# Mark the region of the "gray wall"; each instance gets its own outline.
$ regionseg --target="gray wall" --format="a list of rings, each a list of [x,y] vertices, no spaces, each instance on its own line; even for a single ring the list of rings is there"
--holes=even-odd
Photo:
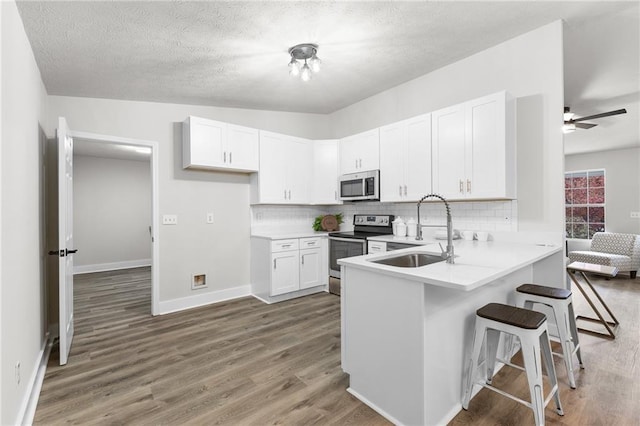
[[[32,378],[36,371],[45,342],[46,324],[46,291],[43,277],[45,252],[44,247],[43,193],[44,181],[43,163],[45,118],[46,93],[19,15],[14,2],[1,1],[0,6],[0,88],[1,94],[0,113],[0,183],[1,187],[0,220],[0,398],[0,424],[20,424],[25,409]],[[20,384],[15,380],[16,363],[20,363]]]
[[[616,232],[640,234],[640,218],[630,218],[630,211],[640,212],[640,147],[620,150],[604,151],[584,154],[566,155],[565,160],[565,171],[572,171],[594,169],[605,169],[606,183],[605,204],[605,226],[607,231]]]
[[[74,241],[78,251],[74,258],[74,268],[76,272],[89,272],[147,265],[151,263],[151,246],[149,230],[151,223],[151,170],[149,161],[136,161],[75,155],[74,160]]]

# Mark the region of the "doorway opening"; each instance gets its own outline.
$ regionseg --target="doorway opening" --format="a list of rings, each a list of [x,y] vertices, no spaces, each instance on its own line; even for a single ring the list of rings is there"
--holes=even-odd
[[[124,213],[121,198],[118,206],[106,199],[99,206],[92,203],[92,195],[79,193],[73,195],[80,204],[74,219],[75,241],[79,251],[76,257],[80,264],[74,267],[74,273],[84,273],[128,270],[136,274],[150,275],[151,315],[157,315],[159,310],[158,239],[158,147],[156,142],[75,131],[70,131],[70,135],[74,140],[74,177],[76,190],[102,192],[99,197],[127,198]],[[94,176],[90,182],[80,182],[89,176]],[[94,238],[102,238],[102,242],[90,241]],[[82,229],[87,230],[87,235],[82,235]],[[81,257],[80,252],[86,256]]]

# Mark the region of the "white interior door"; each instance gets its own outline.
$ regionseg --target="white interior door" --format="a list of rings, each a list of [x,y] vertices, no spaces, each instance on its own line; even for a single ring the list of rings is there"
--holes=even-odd
[[[69,135],[69,130],[65,119],[60,116],[57,133],[58,149],[58,189],[59,253],[59,331],[60,365],[66,365],[74,333],[73,296],[73,258],[72,254],[76,252],[73,240],[73,140]]]

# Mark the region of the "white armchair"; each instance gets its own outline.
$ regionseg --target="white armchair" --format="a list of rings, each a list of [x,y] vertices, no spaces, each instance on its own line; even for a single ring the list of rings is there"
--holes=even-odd
[[[632,279],[636,278],[637,272],[640,268],[640,236],[633,234],[629,234],[602,232],[595,233],[591,242],[590,250],[580,251],[570,251],[568,255],[571,261],[575,261],[617,267],[620,272],[629,272]]]

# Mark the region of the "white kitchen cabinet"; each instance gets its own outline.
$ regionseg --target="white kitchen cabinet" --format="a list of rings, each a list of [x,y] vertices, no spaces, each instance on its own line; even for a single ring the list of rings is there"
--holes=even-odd
[[[432,113],[433,191],[449,199],[512,199],[516,197],[514,100],[504,91],[437,111]]]
[[[380,128],[380,147],[381,201],[399,202],[408,201],[417,201],[424,195],[430,193],[432,188],[431,179],[431,114],[425,114],[410,119],[395,123]]]
[[[273,267],[271,279],[271,296],[297,291],[300,287],[299,267],[298,266],[300,255],[298,250],[275,253],[271,256]]]
[[[258,170],[258,130],[250,128],[202,118],[190,116],[183,124],[183,168],[205,169],[244,172],[254,172]]]
[[[375,129],[364,132],[341,139],[339,143],[340,169],[340,174],[354,173],[362,171],[375,170],[380,169],[379,134],[379,129]]]
[[[367,241],[368,249],[367,253],[369,254],[376,253],[386,252],[387,250],[387,243],[382,241]]]
[[[324,237],[312,237],[271,240],[267,238],[251,237],[251,277],[252,293],[257,297],[269,303],[276,302],[325,290],[328,283],[328,246]]]
[[[251,182],[252,204],[305,204],[309,202],[309,183],[311,179],[312,151],[311,142],[306,139],[270,132],[260,131],[260,170],[258,174],[251,176]]]
[[[327,275],[326,268],[326,264],[323,269],[323,262],[324,258],[322,254],[321,239],[319,238],[301,238],[299,246],[300,248],[299,254],[300,258],[299,269],[299,289],[305,289],[322,285],[323,277],[323,270]]]
[[[333,204],[342,204],[338,196],[338,176],[339,172],[338,167],[338,140],[315,140],[313,143],[313,172],[311,188],[311,203],[328,205]]]

